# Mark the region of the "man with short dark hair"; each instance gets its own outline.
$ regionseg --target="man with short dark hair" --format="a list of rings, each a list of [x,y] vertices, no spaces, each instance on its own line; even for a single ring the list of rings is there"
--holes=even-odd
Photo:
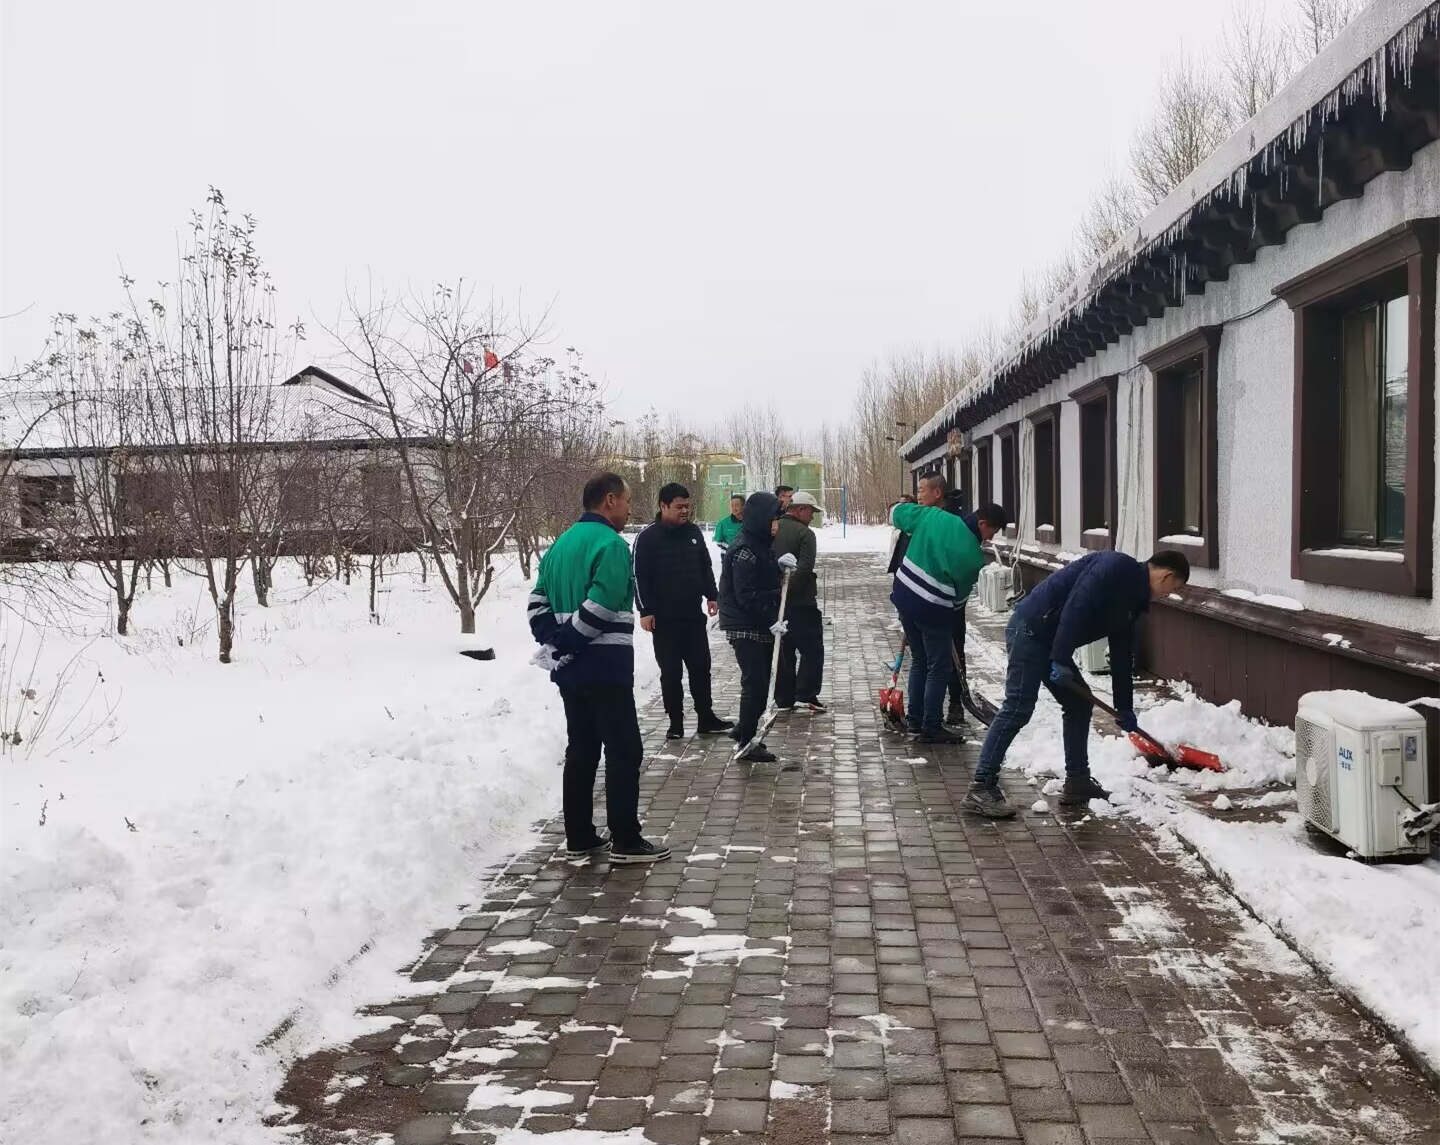
[[[717,716],[712,707],[711,666],[706,617],[718,613],[718,597],[708,545],[701,530],[690,520],[691,506],[689,490],[673,481],[659,490],[657,517],[635,539],[633,550],[636,602],[641,615],[641,628],[652,633],[655,657],[660,669],[662,702],[670,721],[666,739],[684,738],[684,698],[682,669],[688,673],[691,693],[698,719],[697,734],[712,734],[730,730],[734,724]]]
[[[793,709],[797,706],[812,714],[823,714],[826,710],[818,695],[822,681],[824,659],[823,620],[818,603],[815,567],[818,547],[811,523],[818,504],[812,494],[802,490],[793,494],[788,511],[781,518],[772,548],[778,558],[788,553],[795,557],[797,566],[791,576],[786,613],[787,630],[781,641],[779,664],[775,684],[775,703],[779,710]]]
[[[651,863],[669,857],[669,848],[643,839],[638,814],[638,779],[643,750],[634,701],[633,621],[630,549],[619,533],[629,517],[630,491],[620,475],[602,472],[585,484],[582,517],[557,539],[540,561],[535,587],[529,597],[527,615],[533,636],[541,646],[534,662],[547,669],[560,691],[566,716],[568,739],[564,762],[563,803],[568,855],[576,858],[608,852],[611,864]],[[598,834],[593,824],[593,788],[602,750],[605,755],[608,839]]]
[[[779,502],[776,514],[777,518],[781,517],[787,512],[794,493],[793,487],[781,483],[775,487],[775,495]]]
[[[1109,793],[1089,774],[1087,741],[1093,705],[1085,694],[1073,656],[1077,648],[1104,637],[1109,638],[1112,690],[1120,727],[1129,733],[1137,727],[1133,706],[1133,628],[1151,602],[1189,583],[1189,560],[1179,551],[1161,550],[1143,563],[1119,551],[1094,552],[1051,574],[1017,604],[1006,630],[1008,661],[1004,702],[985,739],[965,806],[990,818],[1009,818],[1015,813],[998,786],[998,773],[1008,747],[1033,714],[1040,686],[1045,685],[1061,705],[1066,776],[1060,802],[1065,805],[1084,805],[1091,799],[1107,799]]]
[[[740,531],[745,499],[741,494],[734,494],[729,501],[729,515],[716,523],[713,532],[713,539],[716,545],[723,550],[731,544]]]
[[[946,508],[965,522],[982,546],[990,542],[1009,522],[1008,512],[999,504],[991,503],[974,512],[967,512],[961,503],[958,492],[953,490],[946,496]],[[962,673],[965,665],[966,621],[966,609],[962,607],[957,609],[953,643],[956,665],[949,687],[949,702],[944,723],[952,728],[966,725],[962,695]]]

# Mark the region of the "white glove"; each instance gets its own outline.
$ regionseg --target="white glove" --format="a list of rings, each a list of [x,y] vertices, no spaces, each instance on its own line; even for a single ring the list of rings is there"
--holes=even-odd
[[[788,631],[788,622],[781,620],[770,627],[769,631],[776,636],[784,636]]]
[[[531,663],[547,672],[553,672],[568,663],[571,659],[571,655],[558,656],[555,647],[548,645],[541,645],[531,659]]]
[[[796,556],[792,553],[785,553],[778,557],[777,562],[781,568],[788,571],[792,571],[797,568],[798,564]]]

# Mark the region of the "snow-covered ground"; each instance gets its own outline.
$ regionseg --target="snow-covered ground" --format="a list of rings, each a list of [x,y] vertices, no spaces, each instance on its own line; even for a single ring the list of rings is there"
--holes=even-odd
[[[1440,864],[1433,857],[1418,865],[1388,864],[1366,865],[1335,854],[1310,840],[1294,804],[1294,732],[1246,719],[1235,701],[1222,707],[1206,703],[1180,685],[1176,699],[1139,698],[1141,725],[1170,746],[1185,741],[1220,755],[1227,772],[1150,770],[1124,738],[1091,732],[1091,771],[1112,793],[1112,803],[1091,802],[1095,817],[1129,813],[1167,838],[1182,840],[1225,878],[1242,901],[1344,989],[1398,1033],[1435,1068],[1440,1070],[1440,976],[1435,973],[1436,950],[1440,950]],[[1008,753],[1006,766],[1023,772],[1053,806],[1064,770],[1059,707],[1043,689],[1035,716]],[[995,642],[971,639],[968,653],[1003,670],[1003,649]],[[1263,806],[1276,817],[1266,822],[1245,821],[1239,814]],[[1090,679],[1102,695],[1108,688],[1108,677]],[[1030,813],[1045,813],[1038,800]]]
[[[833,553],[884,553],[888,551],[893,533],[888,525],[853,525],[843,526],[836,521],[816,530],[817,549],[820,554]]]
[[[309,590],[286,561],[271,609],[243,601],[234,665],[217,664],[202,581],[187,575],[137,597],[132,637],[107,636],[105,597],[81,573],[64,629],[20,621],[17,592],[0,590],[0,682],[7,732],[21,687],[34,689],[31,711],[48,706],[58,674],[69,672],[45,727],[25,716],[22,741],[0,755],[4,860],[0,907],[0,1141],[256,1142],[276,1139],[259,1125],[289,1058],[355,1029],[354,1008],[394,992],[394,971],[416,957],[420,938],[481,892],[484,868],[522,846],[531,823],[557,811],[564,719],[554,687],[533,667],[519,570],[505,569],[480,610],[478,635],[464,638],[442,586],[409,572],[386,579],[379,598],[380,624],[369,623],[363,572],[349,587],[329,581]],[[641,694],[656,675],[648,644],[637,630]],[[477,663],[457,651],[493,645],[497,660]],[[290,1032],[264,1050],[259,1044],[292,1014]]]

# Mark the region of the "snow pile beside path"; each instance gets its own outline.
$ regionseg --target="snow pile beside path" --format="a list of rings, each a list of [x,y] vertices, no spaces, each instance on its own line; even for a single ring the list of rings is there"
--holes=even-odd
[[[1289,812],[1282,823],[1225,822],[1174,804],[1161,798],[1136,800],[1129,809],[1155,826],[1174,831],[1228,880],[1236,895],[1265,922],[1291,942],[1343,989],[1398,1033],[1435,1068],[1440,1070],[1440,975],[1435,972],[1436,951],[1440,949],[1440,863],[1432,859],[1417,865],[1366,864],[1321,852],[1308,839],[1300,816]]]
[[[1183,689],[1179,699],[1162,701],[1140,712],[1141,723],[1170,746],[1182,741],[1218,753],[1227,772],[1149,769],[1124,737],[1090,734],[1091,771],[1112,793],[1112,804],[1091,803],[1091,815],[1130,814],[1195,848],[1257,915],[1325,971],[1333,981],[1393,1029],[1436,1068],[1440,1070],[1440,976],[1435,973],[1435,951],[1440,948],[1440,863],[1432,859],[1418,865],[1367,865],[1323,852],[1309,839],[1298,814],[1289,810],[1279,822],[1234,822],[1211,817],[1190,801],[1196,793],[1285,785],[1287,789],[1241,800],[1240,807],[1293,805],[1294,737],[1291,729],[1270,727],[1241,715],[1238,702],[1215,707]],[[1017,738],[1005,762],[1052,792],[1064,768],[1059,706],[1043,691],[1034,719]],[[1212,802],[1217,809],[1234,806],[1223,793]]]
[[[44,654],[59,664],[77,653],[121,691],[113,730],[73,751],[3,761],[5,860],[0,892],[0,1140],[255,1143],[276,1138],[259,1124],[290,1058],[377,1024],[354,1018],[355,1007],[394,996],[397,969],[415,958],[420,939],[482,893],[484,869],[524,844],[533,821],[556,812],[564,731],[558,693],[532,665],[521,578],[510,570],[482,604],[477,637],[463,637],[443,588],[392,575],[381,588],[381,624],[368,622],[367,585],[281,583],[271,610],[245,605],[234,665],[216,664],[212,639],[179,641],[168,619],[191,615],[200,583],[190,576],[137,598],[135,637],[92,639],[104,616],[74,618],[91,635],[50,633]],[[636,646],[643,688],[655,673],[646,640]],[[463,660],[458,648],[494,645],[495,662]],[[257,1047],[292,1014],[297,1020],[270,1049]]]
[[[1279,783],[1294,783],[1294,734],[1290,729],[1272,727],[1244,716],[1236,700],[1218,708],[1183,688],[1179,698],[1157,703],[1138,712],[1143,727],[1173,749],[1181,741],[1219,755],[1227,770],[1221,773],[1180,768],[1164,774],[1167,782],[1204,791],[1252,788]],[[1034,718],[1016,739],[1005,764],[1037,780],[1064,774],[1063,749],[1060,742],[1060,709],[1057,702],[1042,689]],[[1092,730],[1089,741],[1090,770],[1102,784],[1123,796],[1137,780],[1149,779],[1151,771],[1125,736],[1104,735]]]

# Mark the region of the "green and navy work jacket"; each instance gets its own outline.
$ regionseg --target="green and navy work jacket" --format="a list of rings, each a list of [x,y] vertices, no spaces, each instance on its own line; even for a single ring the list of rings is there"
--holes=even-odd
[[[922,625],[952,623],[957,609],[962,609],[978,578],[984,559],[977,537],[961,518],[941,508],[901,502],[891,508],[891,524],[909,538],[902,560],[896,569],[892,588],[891,601],[903,617]]]
[[[561,687],[600,684],[634,686],[633,630],[634,626],[631,551],[623,537],[604,517],[587,511],[557,539],[541,560],[535,586],[529,597],[527,615],[536,642],[552,647],[560,663],[550,676]]]

